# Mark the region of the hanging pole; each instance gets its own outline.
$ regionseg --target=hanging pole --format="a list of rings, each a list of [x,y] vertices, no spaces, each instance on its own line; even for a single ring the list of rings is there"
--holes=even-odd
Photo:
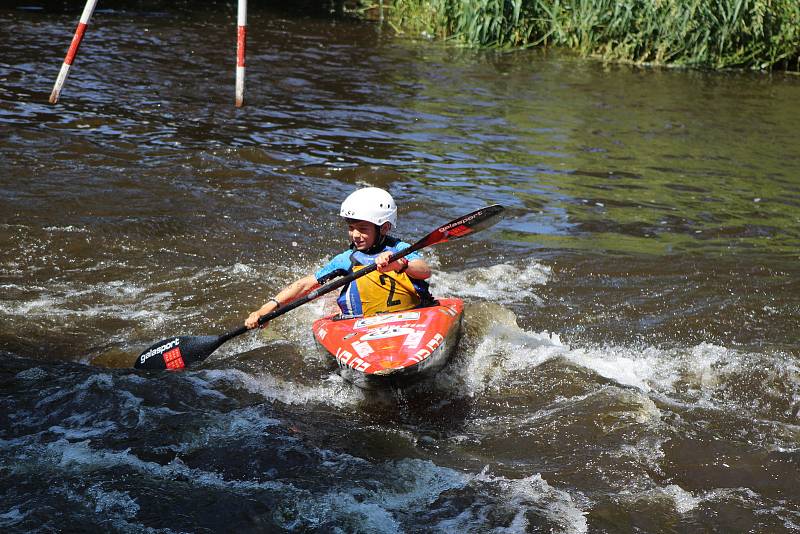
[[[48,101],[53,104],[57,103],[64,83],[77,53],[78,49],[96,5],[97,0],[87,0],[78,25],[54,86]]]
[[[238,0],[238,21],[237,46],[236,88],[235,86],[236,98],[235,103],[236,107],[241,107],[243,104],[244,91],[245,69],[246,30],[247,6],[247,0]]]

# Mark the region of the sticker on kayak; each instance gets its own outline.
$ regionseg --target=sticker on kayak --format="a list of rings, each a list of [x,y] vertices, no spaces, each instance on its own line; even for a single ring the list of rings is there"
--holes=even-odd
[[[444,351],[446,343],[445,338],[437,332],[432,339],[427,343],[425,347],[419,350],[411,359],[417,362],[420,362],[432,355],[435,350],[440,349]]]
[[[440,307],[439,309],[441,312],[446,314],[454,318],[457,314],[456,310],[451,307]]]
[[[402,312],[393,314],[379,315],[360,319],[354,323],[354,328],[361,328],[383,324],[394,322],[417,321],[420,317],[420,312]]]
[[[357,341],[351,344],[353,348],[360,357],[365,357],[373,353],[374,351],[371,346],[367,342],[363,341]]]
[[[381,339],[406,335],[411,334],[415,332],[414,328],[395,326],[386,326],[371,330],[360,338],[363,341]]]
[[[419,344],[425,334],[425,330],[418,330],[410,334],[409,334],[403,344],[403,346],[406,346],[410,348],[416,348]]]

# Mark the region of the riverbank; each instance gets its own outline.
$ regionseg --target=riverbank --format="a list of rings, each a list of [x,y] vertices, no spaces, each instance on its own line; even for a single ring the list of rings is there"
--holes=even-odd
[[[742,68],[746,69],[800,71],[800,4],[795,0],[724,0],[719,2],[670,0],[647,2],[636,0],[602,0],[591,2],[576,0],[397,0],[381,3],[377,0],[368,0],[370,15],[377,17],[400,34],[448,40],[462,45],[478,47],[556,47],[572,49],[582,55],[607,61],[641,65],[680,66],[716,69]]]

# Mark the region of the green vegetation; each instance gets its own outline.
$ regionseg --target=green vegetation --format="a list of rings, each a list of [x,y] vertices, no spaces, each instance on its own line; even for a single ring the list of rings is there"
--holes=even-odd
[[[515,47],[520,46],[552,46],[573,49],[583,55],[609,61],[656,65],[674,65],[713,68],[740,68],[800,70],[800,0],[383,0],[381,10],[387,24],[400,33],[438,37],[469,46]],[[377,10],[379,0],[367,0]]]

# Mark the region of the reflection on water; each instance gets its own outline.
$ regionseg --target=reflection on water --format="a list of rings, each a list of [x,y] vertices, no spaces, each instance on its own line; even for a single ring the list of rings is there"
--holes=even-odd
[[[0,15],[0,151],[0,376],[7,394],[0,398],[0,525],[6,530],[264,530],[395,532],[449,531],[609,532],[794,531],[800,523],[797,499],[800,299],[800,159],[794,118],[800,114],[800,81],[793,77],[636,69],[601,65],[550,52],[475,52],[392,38],[375,27],[321,13],[274,11],[261,4],[250,8],[246,107],[233,108],[234,5],[170,5],[100,5],[57,106],[46,103],[79,13],[5,7]],[[135,353],[167,335],[225,332],[288,281],[313,271],[346,244],[337,205],[354,188],[366,184],[389,188],[401,207],[399,234],[416,240],[440,223],[489,203],[505,204],[510,215],[492,230],[426,251],[435,268],[434,292],[468,300],[463,338],[451,365],[434,380],[411,390],[369,396],[342,381],[314,346],[309,325],[324,309],[318,301],[276,320],[268,333],[242,336],[220,348],[201,368],[178,374],[138,374],[129,369]]]

